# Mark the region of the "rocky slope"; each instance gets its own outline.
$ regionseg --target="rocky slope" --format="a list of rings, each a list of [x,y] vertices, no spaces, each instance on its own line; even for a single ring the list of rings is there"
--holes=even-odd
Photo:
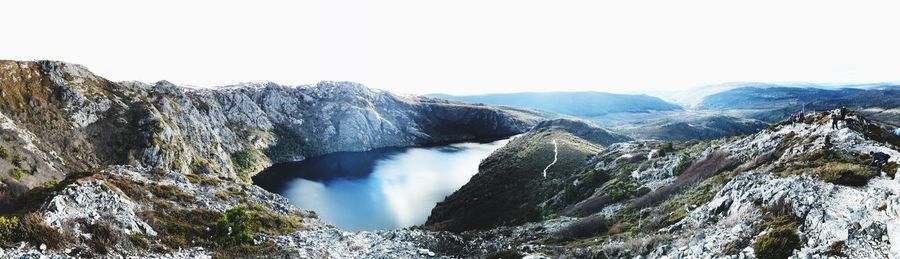
[[[786,258],[791,255],[798,258],[837,257],[893,258],[900,256],[898,237],[900,182],[896,178],[900,152],[888,132],[859,115],[851,115],[841,129],[831,129],[827,114],[817,113],[809,117],[806,123],[780,123],[750,136],[704,141],[676,142],[641,141],[612,144],[583,162],[587,169],[576,167],[562,178],[545,180],[549,182],[561,181],[562,185],[549,188],[540,188],[551,184],[514,185],[504,189],[516,189],[518,196],[530,197],[539,192],[541,197],[529,203],[538,205],[538,213],[530,220],[545,223],[562,220],[561,226],[550,232],[534,231],[530,239],[520,240],[518,251],[524,254],[603,258],[612,257],[679,258]],[[487,231],[476,230],[486,217],[468,217],[466,224],[447,224],[448,205],[465,203],[455,193],[431,217],[444,216],[443,221],[430,219],[425,228],[465,230],[464,235],[495,233],[504,226]],[[502,204],[517,196],[496,194],[472,196],[466,201],[475,204],[493,204],[508,214],[523,214],[516,207]],[[867,167],[869,151],[880,151],[892,155],[889,165],[879,169]],[[469,185],[478,186],[492,178],[474,176]],[[491,172],[496,175],[516,174],[520,169]],[[470,213],[496,213],[485,206]],[[544,142],[531,142],[531,148],[545,146]],[[515,166],[527,161],[510,159]]]
[[[13,194],[50,182],[61,180],[70,172],[97,170],[105,166],[126,164],[147,167],[162,167],[185,173],[195,171],[246,181],[249,177],[272,163],[301,160],[305,158],[340,151],[359,151],[392,146],[408,146],[511,135],[525,131],[535,123],[540,115],[531,111],[466,104],[425,97],[397,95],[347,82],[326,82],[305,86],[284,86],[272,83],[250,83],[214,89],[193,89],[180,87],[164,81],[150,85],[138,82],[112,82],[95,75],[79,65],[49,61],[24,62],[0,61],[0,125],[6,156],[1,151],[0,174]],[[22,169],[13,175],[12,168]]]
[[[304,86],[285,86],[272,83],[250,83],[211,89],[185,88],[163,81],[151,85],[138,82],[113,82],[93,74],[80,65],[50,61],[0,61],[0,247],[14,249],[0,250],[0,258],[39,255],[88,257],[120,255],[194,257],[198,256],[273,255],[323,257],[401,257],[432,254],[425,243],[443,244],[443,234],[409,230],[392,234],[346,233],[316,220],[313,213],[293,208],[281,197],[248,184],[249,177],[273,163],[302,160],[307,157],[342,151],[359,151],[384,147],[421,145],[514,135],[530,129],[544,114],[519,109],[467,104],[426,97],[397,95],[348,82],[325,82]]]
[[[423,97],[399,96],[349,83],[324,82],[313,86],[288,87],[269,83],[247,84],[212,90],[188,89],[165,83],[109,82],[76,65],[54,62],[4,62],[0,62],[0,200],[7,201],[0,212],[0,258],[140,257],[161,258],[254,257],[324,258],[504,258],[526,256],[533,258],[709,258],[812,258],[825,257],[900,258],[900,184],[897,180],[900,138],[854,112],[837,130],[830,127],[827,113],[814,113],[803,123],[779,123],[749,136],[685,142],[635,141],[575,120],[553,120],[536,123],[540,114],[522,110],[464,104]],[[424,227],[374,232],[345,232],[317,219],[315,213],[291,206],[284,198],[243,182],[266,164],[337,151],[361,150],[392,145],[414,145],[525,132],[484,160],[469,183],[437,206]],[[889,165],[878,169],[867,167],[869,150],[891,154]]]

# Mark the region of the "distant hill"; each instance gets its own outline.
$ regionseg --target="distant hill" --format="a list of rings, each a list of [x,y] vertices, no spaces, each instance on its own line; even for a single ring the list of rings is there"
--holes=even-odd
[[[709,116],[689,120],[665,123],[657,123],[623,131],[634,138],[643,139],[670,140],[703,140],[714,139],[731,136],[751,134],[767,127],[769,124],[753,119],[744,119],[727,116]]]
[[[609,113],[624,112],[640,112],[682,110],[680,106],[666,102],[659,98],[645,95],[638,95],[616,94],[600,92],[524,92],[522,93],[513,93],[458,96],[442,94],[433,94],[429,96],[474,103],[514,106],[531,108],[579,117],[588,117],[604,115]]]
[[[781,107],[771,106],[776,109],[761,112],[751,115],[750,117],[764,121],[771,122],[775,122],[783,119],[799,110],[804,109],[807,111],[820,111],[834,109],[844,106],[853,110],[861,110],[865,113],[867,117],[886,123],[893,126],[900,126],[900,96],[900,88],[883,87],[872,90],[860,90],[854,93],[830,98],[824,98],[802,103]]]
[[[704,97],[697,107],[701,109],[756,109],[777,108],[796,105],[818,100],[840,98],[866,91],[867,90],[852,88],[830,89],[789,87],[741,87],[714,94]]]

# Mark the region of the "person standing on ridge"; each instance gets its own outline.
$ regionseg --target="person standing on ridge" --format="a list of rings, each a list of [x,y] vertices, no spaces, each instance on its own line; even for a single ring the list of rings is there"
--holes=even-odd
[[[835,113],[833,113],[830,115],[831,121],[831,125],[832,129],[838,129],[838,125],[839,115]]]
[[[842,106],[839,111],[840,115],[840,120],[845,120],[847,115],[848,115],[848,109],[844,106]]]

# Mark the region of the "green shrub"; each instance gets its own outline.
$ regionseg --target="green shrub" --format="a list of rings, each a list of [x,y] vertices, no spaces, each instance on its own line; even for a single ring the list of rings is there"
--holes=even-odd
[[[0,246],[9,246],[18,241],[19,221],[18,217],[4,217],[0,216]]]
[[[253,214],[247,211],[247,208],[243,206],[239,206],[227,210],[217,224],[217,235],[225,244],[232,245],[250,244],[253,240],[253,234],[251,227],[253,219]]]
[[[666,143],[662,145],[658,152],[658,157],[665,157],[666,155],[675,151],[675,149],[672,142],[666,142]]]
[[[638,184],[630,175],[617,178],[615,182],[609,185],[607,189],[607,193],[613,201],[619,201],[633,197],[637,192]]]
[[[818,168],[817,173],[822,180],[824,181],[847,186],[862,186],[866,185],[869,179],[875,177],[878,173],[877,171],[862,165],[836,162],[828,162],[825,166]]]
[[[149,244],[148,240],[141,235],[139,234],[133,234],[129,236],[129,239],[134,246],[141,249],[145,249],[149,248]]]
[[[753,247],[755,255],[759,258],[768,259],[777,259],[790,257],[795,249],[799,247],[800,243],[800,239],[793,229],[783,228],[777,228],[768,233],[758,237]]]
[[[45,244],[52,249],[57,249],[63,247],[69,240],[69,238],[60,233],[46,224],[42,217],[36,213],[28,213],[22,217],[19,232],[22,238],[32,244],[35,245]]]
[[[231,158],[234,166],[235,166],[236,171],[243,172],[252,169],[253,163],[252,158],[250,153],[242,150],[243,151],[238,151],[231,154]]]
[[[16,167],[17,168],[12,168],[9,173],[13,178],[17,180],[21,180],[21,177],[24,176],[25,172],[23,169]]]
[[[1,158],[5,160],[9,158],[9,154],[10,154],[8,149],[4,146],[0,146],[0,158]]]
[[[113,247],[118,241],[118,237],[109,225],[102,223],[98,223],[100,224],[89,225],[87,230],[91,235],[90,245],[93,250],[98,253],[103,254],[107,254],[112,251]]]
[[[845,244],[845,241],[838,241],[829,246],[829,248],[825,254],[829,256],[840,257],[846,256],[843,252],[843,248]]]
[[[761,236],[757,237],[756,242],[753,246],[755,255],[759,258],[787,258],[791,256],[794,250],[800,246],[800,239],[795,230],[802,224],[802,220],[796,216],[790,203],[783,201],[778,201],[772,205],[763,207],[762,210],[765,216],[761,227],[771,229],[771,231]]]
[[[274,235],[283,235],[302,229],[303,227],[298,216],[292,214],[282,215],[272,213],[270,209],[266,209],[260,205],[253,205],[247,207],[254,220],[251,226],[253,232],[259,232]]]
[[[897,164],[899,163],[892,162],[888,162],[886,165],[881,168],[881,171],[885,172],[892,180],[895,176],[895,175],[900,167],[900,165]]]
[[[679,160],[673,169],[672,175],[677,176],[681,174],[689,167],[692,162],[692,160],[689,155],[683,153],[679,156]]]
[[[20,168],[22,167],[24,162],[24,158],[19,154],[15,154],[12,159],[12,164],[17,167]]]
[[[500,251],[496,251],[491,253],[487,255],[486,259],[519,259],[524,258],[524,256],[518,252],[513,250],[504,250]]]

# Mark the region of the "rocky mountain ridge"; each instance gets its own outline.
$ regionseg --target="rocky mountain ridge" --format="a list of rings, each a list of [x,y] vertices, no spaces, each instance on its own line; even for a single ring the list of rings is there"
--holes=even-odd
[[[526,130],[543,115],[532,111],[465,104],[426,97],[397,95],[348,82],[324,82],[307,86],[284,86],[272,83],[243,84],[215,89],[193,89],[180,87],[165,81],[149,84],[137,82],[112,82],[95,75],[79,65],[50,61],[21,62],[3,60],[0,64],[0,109],[6,147],[24,158],[23,170],[33,168],[34,174],[6,176],[8,186],[14,182],[26,189],[64,178],[67,173],[94,170],[110,165],[128,164],[149,167],[163,167],[183,172],[197,171],[246,181],[251,176],[272,163],[301,160],[305,158],[340,151],[360,151],[383,147],[406,146],[512,135]]]
[[[324,82],[314,86],[292,87],[263,82],[214,90],[188,89],[161,82],[151,85],[135,82],[113,83],[91,74],[79,66],[56,62],[5,62],[0,62],[0,175],[4,180],[3,200],[18,192],[19,201],[0,213],[0,257],[22,258],[125,257],[175,258],[239,257],[342,258],[599,258],[620,257],[677,258],[900,257],[900,183],[897,179],[900,138],[855,111],[832,130],[828,113],[812,113],[801,123],[780,122],[751,135],[703,141],[635,141],[579,121],[555,120],[540,122],[540,114],[524,110],[464,104],[425,97],[398,96],[350,83]],[[373,232],[346,232],[319,220],[313,212],[294,207],[282,197],[241,181],[257,168],[282,159],[295,159],[335,150],[362,150],[383,145],[412,145],[526,131],[482,162],[480,174],[435,209],[426,226]],[[869,151],[886,152],[893,158],[882,168],[867,167]],[[552,163],[556,150],[559,161]]]

